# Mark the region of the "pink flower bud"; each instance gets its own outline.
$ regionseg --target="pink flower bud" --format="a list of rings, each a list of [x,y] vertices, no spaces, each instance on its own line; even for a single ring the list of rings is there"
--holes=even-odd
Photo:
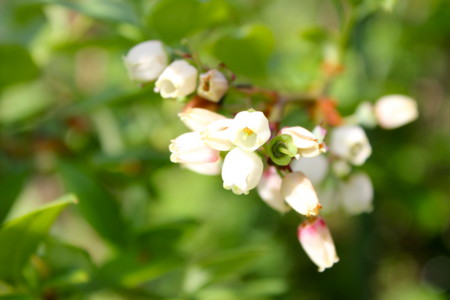
[[[311,182],[302,172],[294,172],[285,176],[282,181],[281,189],[281,193],[288,204],[295,210],[299,213],[308,216],[314,216],[318,214],[321,207],[317,195]]]
[[[215,162],[220,159],[219,151],[214,150],[205,145],[201,139],[200,133],[196,132],[191,132],[180,135],[169,144],[169,149],[172,153],[170,157],[170,160],[175,163],[182,163],[186,164],[195,163],[211,163]]]
[[[339,259],[337,256],[333,240],[329,230],[324,220],[317,217],[311,220],[307,220],[298,227],[298,238],[302,247],[309,257],[319,268],[319,272],[321,272],[328,268],[332,267]]]

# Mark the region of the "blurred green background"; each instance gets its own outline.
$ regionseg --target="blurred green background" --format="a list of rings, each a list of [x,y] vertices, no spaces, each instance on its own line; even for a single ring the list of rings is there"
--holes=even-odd
[[[446,0],[161,0],[157,1],[107,0],[66,1],[62,0],[2,0],[0,8],[0,223],[30,213],[26,217],[9,223],[0,230],[0,299],[197,299],[201,300],[266,299],[346,299],[427,300],[448,299],[450,286],[450,106],[449,102],[450,62],[450,2]],[[193,53],[211,68],[224,61],[236,74],[238,82],[249,83],[286,93],[315,91],[325,82],[321,69],[324,61],[339,61],[345,71],[327,81],[325,93],[337,101],[343,115],[350,114],[361,101],[373,101],[385,94],[400,93],[412,96],[419,102],[420,116],[418,121],[396,130],[371,129],[367,131],[374,152],[363,168],[371,177],[375,187],[374,212],[358,216],[348,216],[340,211],[324,216],[334,237],[340,263],[320,274],[297,243],[296,232],[300,219],[294,211],[283,216],[267,207],[254,192],[247,196],[237,196],[223,189],[221,178],[198,175],[169,162],[168,145],[171,139],[186,131],[176,115],[183,103],[162,99],[148,86],[142,88],[128,79],[122,58],[133,45],[149,39],[159,39],[173,48]],[[75,193],[80,202],[74,206],[70,197],[43,208],[37,208],[67,193]]]

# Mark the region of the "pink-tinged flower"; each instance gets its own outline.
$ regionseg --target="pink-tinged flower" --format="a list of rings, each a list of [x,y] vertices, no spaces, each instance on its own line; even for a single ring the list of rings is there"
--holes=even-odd
[[[287,203],[295,210],[299,213],[308,216],[314,216],[318,214],[321,207],[319,200],[312,184],[310,180],[301,172],[294,172],[285,176],[282,181],[281,189],[281,193]]]
[[[223,151],[227,151],[231,149],[235,146],[230,140],[231,136],[230,128],[234,121],[233,119],[222,119],[215,121],[208,125],[201,133],[202,139],[206,145],[216,150]]]
[[[272,208],[282,213],[286,212],[291,209],[286,203],[281,193],[281,187],[282,179],[273,166],[271,166],[265,170],[261,179],[257,187],[257,191],[262,200],[268,205]]]
[[[191,132],[180,135],[169,144],[169,149],[172,153],[170,157],[170,160],[175,163],[182,163],[186,164],[199,163],[213,163],[220,159],[219,151],[212,149],[204,144],[199,133],[197,132]]]
[[[219,159],[215,162],[209,163],[188,163],[182,164],[182,166],[194,172],[205,175],[217,175],[221,173],[222,163],[222,161],[223,160]]]
[[[218,102],[228,90],[228,82],[225,76],[219,71],[215,69],[212,69],[207,72],[200,75],[200,83],[197,89],[197,94],[203,98],[207,99],[213,102]]]
[[[418,111],[417,104],[412,98],[402,95],[387,95],[377,100],[374,107],[375,115],[378,122],[380,126],[386,129],[393,129],[404,125],[413,121],[417,119],[418,115]]]
[[[232,143],[243,150],[248,151],[254,151],[257,149],[269,140],[271,134],[268,120],[262,112],[256,111],[243,111],[238,113],[235,117],[233,122],[230,128],[230,139]]]
[[[236,194],[248,194],[250,190],[256,187],[260,180],[263,172],[263,163],[260,157],[253,152],[248,152],[238,148],[234,148],[226,155],[222,169],[223,187],[228,190],[232,190]]]
[[[372,149],[368,139],[364,131],[360,126],[350,125],[343,125],[335,128],[331,133],[331,137],[330,148],[333,153],[338,156],[350,162],[355,165],[362,165],[372,153]]]
[[[301,245],[309,257],[319,268],[319,272],[323,271],[327,268],[329,268],[339,261],[336,252],[333,240],[329,230],[325,222],[322,218],[317,217],[311,220],[307,220],[298,227],[298,238]]]
[[[371,180],[369,176],[365,173],[359,172],[349,177],[348,181],[342,183],[340,190],[341,203],[345,211],[349,214],[355,215],[366,212],[371,212],[373,208],[372,204],[373,198],[373,188]]]
[[[124,58],[124,62],[130,78],[137,81],[144,82],[154,81],[163,71],[166,68],[168,59],[167,55],[161,42],[156,40],[143,42],[133,47]]]
[[[224,116],[214,112],[207,109],[199,108],[190,108],[185,111],[178,114],[181,121],[190,129],[194,131],[201,131],[205,129],[209,125],[215,121],[220,120],[226,118]]]
[[[158,78],[155,84],[155,91],[160,93],[162,98],[174,98],[183,97],[188,95],[195,91],[196,87],[197,79],[197,69],[184,60],[176,60],[169,65],[162,73]]]
[[[325,151],[324,145],[319,143],[317,137],[313,133],[308,130],[304,128],[299,126],[293,127],[285,127],[280,130],[279,134],[285,134],[290,135],[293,139],[293,143],[298,149],[298,154],[295,158],[304,157],[314,157],[319,155]]]

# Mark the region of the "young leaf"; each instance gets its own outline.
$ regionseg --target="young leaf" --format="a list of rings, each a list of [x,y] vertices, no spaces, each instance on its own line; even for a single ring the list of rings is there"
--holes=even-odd
[[[16,281],[24,264],[36,248],[41,240],[46,236],[49,229],[62,210],[68,205],[76,202],[76,198],[72,195],[68,195],[63,197],[28,214],[8,222],[3,225],[0,230],[0,245],[4,245],[0,249],[0,278],[9,281]]]

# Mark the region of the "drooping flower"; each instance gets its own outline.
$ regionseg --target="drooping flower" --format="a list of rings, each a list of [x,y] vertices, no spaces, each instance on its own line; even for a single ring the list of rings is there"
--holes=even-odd
[[[298,154],[297,158],[302,157],[314,157],[320,155],[325,150],[322,144],[319,144],[317,137],[315,137],[313,133],[308,130],[304,128],[299,126],[293,127],[286,127],[280,130],[279,134],[285,134],[289,135],[293,138],[293,142],[298,149]]]
[[[209,100],[214,102],[218,102],[228,90],[228,82],[225,76],[219,71],[215,69],[212,69],[207,72],[200,75],[200,83],[197,89],[197,94],[202,97]]]
[[[181,121],[190,129],[194,131],[201,131],[205,129],[210,124],[217,120],[225,119],[225,117],[219,114],[214,112],[207,109],[199,108],[188,108],[187,110],[178,114]]]
[[[331,134],[330,150],[336,155],[350,162],[355,165],[362,165],[367,159],[371,155],[372,149],[370,145],[367,137],[364,131],[360,126],[350,125],[344,125],[335,128]]]
[[[217,151],[205,145],[201,138],[200,133],[196,132],[189,132],[183,134],[172,140],[170,146],[169,144],[169,149],[171,152],[170,160],[175,163],[183,163],[187,164],[196,163],[213,163],[220,159],[219,151]]]
[[[310,179],[313,184],[318,184],[325,177],[328,172],[329,164],[327,159],[323,155],[310,158],[301,158],[297,160],[293,160],[290,164],[292,171],[297,172],[302,172]]]
[[[316,217],[311,220],[307,220],[300,225],[298,229],[298,238],[302,247],[310,258],[319,268],[319,272],[321,272],[328,268],[332,267],[339,259],[337,256],[333,240],[329,230],[324,220],[321,218]]]
[[[185,61],[183,60],[176,60],[169,65],[162,73],[158,78],[155,84],[155,92],[159,92],[163,98],[175,98],[182,97],[186,96],[195,91],[196,87],[197,77],[197,69]]]
[[[371,212],[373,208],[372,204],[373,198],[373,188],[372,183],[369,176],[364,173],[360,172],[350,176],[348,181],[342,183],[340,190],[340,194],[341,204],[345,211],[349,214],[353,215],[360,214],[366,212]]]
[[[230,139],[233,144],[246,151],[254,151],[265,143],[269,139],[271,134],[269,126],[269,122],[263,113],[258,111],[242,111],[235,116],[234,121],[230,127]]]
[[[418,111],[417,104],[413,99],[407,96],[403,95],[386,95],[377,100],[374,107],[375,115],[379,125],[386,129],[393,129],[404,125],[413,121],[417,119],[418,115]]]
[[[286,203],[281,193],[281,187],[282,179],[273,166],[271,166],[265,170],[261,179],[257,187],[257,191],[262,200],[268,205],[272,208],[282,213],[287,212],[290,208]]]
[[[205,175],[217,175],[221,173],[222,164],[222,160],[218,159],[217,161],[209,163],[186,163],[182,164],[182,166],[194,172]]]
[[[285,176],[282,181],[281,189],[281,193],[286,202],[295,210],[299,213],[308,216],[313,216],[318,215],[321,205],[318,198],[315,190],[310,180],[301,172],[294,172]]]
[[[124,58],[124,62],[130,78],[140,82],[149,82],[157,79],[166,67],[168,63],[168,58],[161,42],[156,40],[149,41],[143,42],[133,47]]]
[[[230,139],[231,138],[230,129],[231,126],[234,121],[233,119],[222,119],[215,121],[208,125],[201,133],[202,138],[205,144],[212,148],[216,150],[223,151],[227,151],[233,148],[234,146]]]
[[[250,190],[256,187],[260,180],[263,172],[263,163],[260,157],[253,152],[245,151],[239,148],[234,148],[225,157],[222,170],[223,187],[228,190],[232,190],[236,194],[248,194]]]

